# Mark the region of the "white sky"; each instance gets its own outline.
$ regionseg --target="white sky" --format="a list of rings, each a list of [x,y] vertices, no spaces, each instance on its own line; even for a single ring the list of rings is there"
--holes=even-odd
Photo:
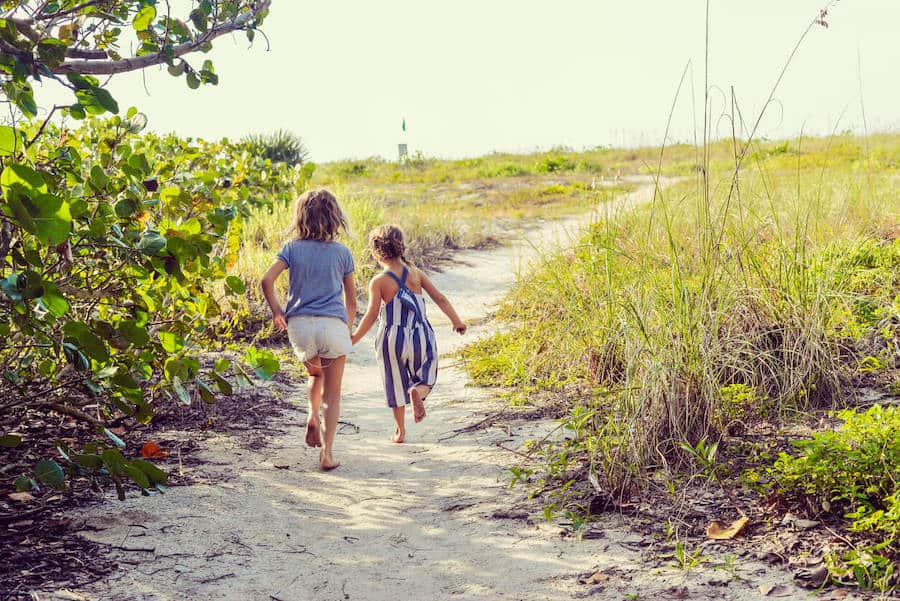
[[[494,151],[522,152],[562,145],[578,148],[605,145],[659,144],[680,76],[688,61],[692,61],[695,104],[687,82],[674,116],[674,137],[687,141],[693,136],[692,105],[702,112],[705,3],[701,0],[557,0],[457,0],[446,2],[404,0],[307,2],[276,0],[264,28],[272,46],[268,53],[261,35],[250,49],[243,34],[218,40],[212,55],[221,84],[190,91],[184,82],[155,67],[145,74],[148,96],[140,74],[119,75],[109,86],[123,109],[134,104],[149,116],[151,129],[207,138],[233,137],[285,128],[303,137],[316,161],[396,155],[396,143],[405,141],[428,156],[451,157],[474,156]],[[761,134],[773,138],[848,129],[862,131],[860,79],[869,130],[900,130],[900,0],[841,0],[832,7],[828,29],[816,27],[803,44],[777,95],[779,102],[764,121]],[[726,93],[733,85],[745,119],[757,114],[794,43],[826,0],[711,0],[710,77],[714,114],[721,114]],[[65,96],[38,90],[38,101],[46,106]],[[724,136],[731,127],[719,119],[718,130]],[[408,130],[404,140],[399,125],[405,116]]]

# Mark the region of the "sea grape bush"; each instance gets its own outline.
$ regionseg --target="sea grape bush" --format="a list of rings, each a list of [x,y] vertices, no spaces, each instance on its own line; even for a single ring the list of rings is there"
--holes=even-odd
[[[98,438],[77,450],[59,436],[58,457],[43,459],[14,481],[16,489],[26,492],[43,484],[63,489],[68,475],[97,471],[114,482],[121,497],[128,478],[145,490],[164,486],[166,475],[148,461],[152,454],[128,461],[121,452],[127,444],[107,426],[110,420],[129,417],[144,424],[152,419],[154,404],[171,399],[189,404],[194,397],[209,402],[250,381],[250,372],[267,379],[279,366],[268,351],[248,348],[242,365],[223,358],[203,368],[199,353],[213,342],[209,332],[228,300],[244,295],[246,284],[228,272],[240,248],[241,223],[252,208],[291,199],[309,181],[312,165],[300,170],[256,156],[246,144],[214,143],[140,133],[147,120],[133,108],[120,117],[118,104],[99,78],[165,64],[171,76],[184,76],[189,89],[219,82],[211,60],[189,62],[190,55],[208,51],[216,37],[242,30],[251,42],[269,10],[270,0],[205,0],[191,3],[183,15],[175,15],[171,4],[147,0],[98,1],[0,1],[0,94],[10,107],[9,120],[0,126],[0,338],[0,427],[12,427],[10,432],[0,431],[0,448],[16,448],[31,443],[19,434],[31,420],[50,411],[91,424]],[[52,107],[42,121],[32,121],[40,112],[32,82],[54,82],[71,90],[73,103]],[[54,114],[83,123],[77,130],[53,123]],[[108,113],[117,115],[106,121],[90,120]]]
[[[6,342],[0,350],[0,411],[7,415],[52,410],[93,423],[102,435],[106,419],[127,414],[144,423],[152,419],[154,403],[171,400],[189,404],[194,396],[213,403],[218,393],[230,394],[235,384],[250,382],[250,370],[265,379],[277,369],[277,363],[267,351],[249,348],[244,366],[221,360],[202,370],[199,354],[212,342],[207,333],[228,302],[246,293],[246,283],[227,272],[240,250],[240,222],[254,208],[288,201],[306,186],[311,171],[273,164],[226,140],[214,143],[150,134],[138,135],[144,117],[132,109],[122,118],[88,121],[79,130],[47,125],[35,144],[20,151],[0,150],[2,201],[0,205],[0,334]],[[121,441],[106,429],[106,444],[83,453],[62,453],[83,467],[102,467],[114,474],[125,474],[144,488],[159,482],[114,451]],[[0,128],[8,139],[31,139],[40,125],[34,122],[20,129]],[[42,469],[36,479],[60,485],[57,469]],[[14,436],[4,439],[9,446],[21,442]],[[89,415],[84,405],[100,407]]]

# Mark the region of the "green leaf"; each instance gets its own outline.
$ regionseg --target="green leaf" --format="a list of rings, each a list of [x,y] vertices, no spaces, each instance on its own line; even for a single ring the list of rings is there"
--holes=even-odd
[[[73,86],[78,90],[89,89],[89,88],[98,86],[100,82],[97,78],[89,75],[84,75],[76,73],[67,73],[66,77]]]
[[[157,15],[157,12],[155,7],[151,5],[146,5],[138,11],[134,18],[132,23],[135,30],[138,31],[142,31],[147,30]]]
[[[199,391],[202,400],[209,404],[214,404],[216,401],[215,393],[212,390],[207,384],[198,378],[196,381]]]
[[[143,253],[151,256],[155,255],[166,246],[166,238],[154,231],[149,231],[142,234],[141,238],[137,245],[137,249]]]
[[[184,339],[180,336],[174,333],[165,331],[161,331],[157,334],[165,351],[169,353],[175,353],[183,349],[184,345]]]
[[[72,220],[68,204],[60,197],[50,194],[39,194],[32,197],[25,193],[21,193],[21,189],[17,185],[11,194],[7,195],[9,208],[23,229],[37,236],[44,245],[55,245],[64,242],[69,236]]]
[[[63,325],[63,331],[67,337],[75,340],[78,345],[78,349],[89,357],[99,362],[106,362],[109,358],[108,350],[106,346],[87,325],[81,322],[69,321]]]
[[[151,486],[149,479],[145,473],[137,467],[132,464],[125,463],[123,466],[124,471],[129,477],[133,481],[139,486],[144,489],[150,488]]]
[[[40,173],[23,164],[15,163],[11,163],[6,166],[0,175],[0,186],[6,194],[12,186],[18,184],[30,192],[47,193],[47,187],[46,182]]]
[[[14,128],[3,125],[0,128],[0,157],[9,156],[22,151],[24,148],[24,141],[20,131]]]
[[[167,484],[167,474],[162,470],[148,461],[141,459],[135,459],[131,463],[145,474],[153,485],[163,485]]]
[[[79,103],[76,103],[68,107],[69,114],[73,119],[78,120],[82,120],[86,118],[87,114],[85,109],[83,105]]]
[[[233,392],[233,387],[230,382],[220,375],[216,373],[212,373],[211,376],[216,383],[217,386],[220,391],[221,392],[226,395],[231,395]]]
[[[230,290],[236,294],[241,295],[246,294],[246,286],[244,282],[239,278],[235,276],[228,276],[225,281],[227,286]]]
[[[114,210],[117,216],[121,219],[127,219],[137,212],[140,208],[138,201],[130,198],[125,198],[116,203]]]
[[[14,448],[18,447],[21,443],[22,439],[20,435],[14,434],[7,434],[0,437],[0,447],[7,448]]]
[[[254,371],[259,378],[266,380],[270,380],[279,369],[280,365],[278,360],[273,353],[269,351],[256,349],[255,347],[249,347],[244,356],[245,361]]]
[[[189,15],[192,22],[197,29],[202,32],[206,32],[208,28],[207,21],[207,15],[202,10],[198,9],[194,9]]]
[[[189,71],[186,77],[186,81],[189,88],[194,90],[199,88],[201,84],[201,80],[194,71]]]
[[[173,390],[178,398],[180,399],[183,404],[190,406],[191,402],[190,396],[188,392],[183,385],[181,380],[178,376],[174,376],[172,383]]]
[[[99,455],[93,454],[74,454],[72,458],[74,462],[88,469],[99,469],[103,464],[103,460]]]
[[[40,41],[37,46],[38,54],[41,60],[49,67],[56,67],[64,62],[68,48],[67,44],[59,39],[49,38],[45,38]]]
[[[101,457],[109,472],[114,475],[121,474],[124,470],[124,465],[127,463],[121,453],[116,449],[107,449],[102,452]]]
[[[40,274],[32,270],[27,270],[19,274],[17,281],[17,288],[22,298],[27,299],[35,299],[44,295],[45,291]]]
[[[95,164],[92,168],[90,174],[91,183],[100,191],[104,191],[109,183],[109,179],[101,166]]]
[[[14,481],[14,486],[17,492],[27,492],[35,490],[39,488],[37,483],[32,479],[25,476],[21,476]]]
[[[138,325],[134,320],[127,320],[120,323],[118,327],[119,331],[125,339],[135,346],[140,347],[144,346],[150,341],[150,337],[145,328]]]
[[[80,104],[86,113],[93,115],[100,115],[109,112],[116,114],[119,112],[118,104],[108,91],[98,86],[93,86],[88,88],[77,90],[76,95]]]
[[[54,487],[59,489],[65,484],[65,475],[59,464],[52,460],[41,460],[35,467],[34,474],[36,479],[40,482]]]
[[[40,301],[44,308],[56,317],[62,317],[68,312],[70,305],[57,286],[51,282],[44,281],[44,293]]]

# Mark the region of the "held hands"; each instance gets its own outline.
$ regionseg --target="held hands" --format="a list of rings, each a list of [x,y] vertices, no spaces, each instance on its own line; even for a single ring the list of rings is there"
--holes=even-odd
[[[285,315],[283,311],[280,311],[273,314],[273,323],[276,329],[283,331],[287,330],[287,321]]]

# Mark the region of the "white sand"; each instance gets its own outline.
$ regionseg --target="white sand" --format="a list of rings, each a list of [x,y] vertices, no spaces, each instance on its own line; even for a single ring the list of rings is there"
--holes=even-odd
[[[427,401],[428,416],[423,423],[409,425],[409,441],[401,446],[388,441],[394,426],[384,402],[370,335],[352,356],[346,372],[342,418],[359,426],[360,432],[339,435],[335,454],[344,464],[331,474],[316,470],[318,452],[304,445],[304,414],[287,415],[288,431],[261,452],[244,450],[227,434],[209,440],[202,455],[209,462],[197,469],[201,483],[145,498],[135,495],[88,512],[88,523],[101,529],[84,535],[107,544],[154,551],[116,551],[116,558],[140,563],[83,592],[90,599],[280,599],[284,601],[450,599],[620,599],[634,593],[643,598],[679,598],[683,586],[691,598],[760,599],[759,583],[790,581],[787,573],[738,562],[739,573],[745,580],[722,584],[729,579],[720,571],[659,569],[645,564],[632,543],[641,537],[627,531],[616,515],[604,522],[604,538],[582,541],[560,536],[560,527],[542,521],[537,503],[523,502],[521,490],[508,491],[505,469],[515,463],[515,456],[494,444],[515,445],[524,435],[552,427],[553,423],[522,423],[509,432],[495,428],[438,441],[443,434],[472,423],[495,404],[489,392],[467,386],[465,376],[444,357],[437,387]],[[535,226],[514,244],[490,251],[466,252],[434,280],[467,319],[482,318],[514,281],[519,267],[553,241],[564,241],[583,218]],[[463,340],[451,332],[447,320],[430,305],[442,358],[471,337],[490,332],[491,324],[475,328]],[[508,510],[517,504],[528,511],[531,521],[491,518],[494,510]],[[598,585],[578,585],[577,574],[614,567]],[[622,199],[622,206],[647,199],[652,188],[646,186]],[[792,587],[775,589],[770,595],[802,596],[806,593]],[[305,386],[297,385],[296,400],[305,407]],[[231,477],[226,483],[215,482],[222,474]]]

